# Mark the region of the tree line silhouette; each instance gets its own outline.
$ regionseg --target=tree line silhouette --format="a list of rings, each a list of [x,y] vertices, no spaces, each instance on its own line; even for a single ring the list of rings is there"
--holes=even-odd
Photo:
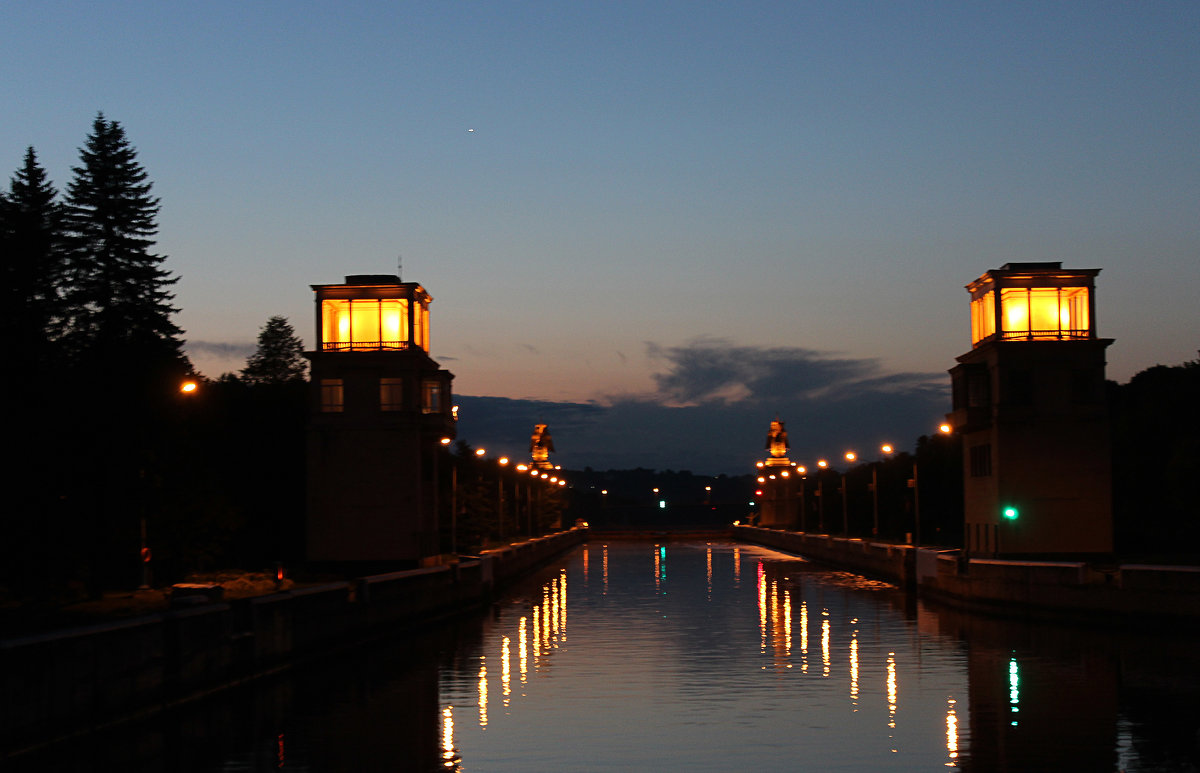
[[[240,376],[228,374],[189,393],[180,390],[184,381],[199,379],[185,354],[172,289],[178,278],[164,268],[166,257],[154,251],[159,203],[122,125],[98,113],[85,140],[64,195],[57,193],[31,146],[0,199],[0,330],[9,362],[2,389],[10,417],[10,460],[2,464],[5,501],[0,518],[0,597],[52,603],[140,582],[143,559],[150,559],[159,583],[178,579],[195,569],[235,562],[258,566],[295,556],[303,506],[303,430],[305,373],[300,341],[282,317],[272,317],[260,333],[259,348]]]

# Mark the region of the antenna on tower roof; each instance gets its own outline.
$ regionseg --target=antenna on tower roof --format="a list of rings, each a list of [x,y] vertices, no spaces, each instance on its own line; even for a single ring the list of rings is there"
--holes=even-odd
[[[402,253],[398,253],[397,260],[397,277],[402,281]]]

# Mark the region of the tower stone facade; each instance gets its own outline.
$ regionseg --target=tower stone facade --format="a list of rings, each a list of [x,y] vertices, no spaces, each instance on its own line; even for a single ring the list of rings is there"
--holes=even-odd
[[[310,563],[383,569],[416,566],[439,553],[439,461],[455,430],[451,399],[451,375],[430,357],[429,294],[417,283],[404,283],[394,275],[354,275],[341,284],[315,285],[317,346],[305,355],[311,360],[311,396],[308,438],[307,553]]]

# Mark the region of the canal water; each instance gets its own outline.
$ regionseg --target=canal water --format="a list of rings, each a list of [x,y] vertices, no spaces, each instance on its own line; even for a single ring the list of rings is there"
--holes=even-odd
[[[1200,766],[1200,657],[1194,635],[1168,630],[1123,631],[1022,624],[959,614],[925,604],[891,585],[821,568],[793,556],[754,546],[699,542],[591,542],[506,593],[488,611],[425,632],[389,637],[159,717],[18,760],[21,770],[306,771],[756,771],[921,771],[955,769],[982,771],[1190,771]]]

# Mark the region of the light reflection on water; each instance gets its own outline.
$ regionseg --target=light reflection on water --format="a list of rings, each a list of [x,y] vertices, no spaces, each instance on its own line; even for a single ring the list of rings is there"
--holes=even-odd
[[[148,720],[11,760],[0,760],[0,770],[9,771],[466,771],[780,771],[961,769],[967,771],[1091,770],[1186,771],[1200,768],[1200,657],[1194,635],[1147,625],[1144,631],[1125,632],[1002,621],[928,606],[888,585],[825,569],[761,548],[720,544],[591,543],[505,595],[485,614],[377,640]]]
[[[952,641],[932,645],[913,635],[903,613],[903,595],[894,586],[817,570],[793,557],[754,547],[717,544],[589,544],[538,584],[503,599],[485,625],[478,651],[441,673],[439,692],[444,706],[479,706],[478,716],[468,718],[465,708],[456,708],[454,746],[443,749],[443,758],[459,760],[452,767],[466,771],[631,769],[636,770],[797,770],[956,767],[958,739],[967,729],[947,708],[966,695],[966,653]],[[536,663],[554,661],[553,671],[535,671],[522,695],[487,713],[489,687],[481,667],[514,636],[523,644],[522,619],[542,620],[544,634],[530,645]],[[591,553],[602,552],[602,591],[591,593]],[[739,585],[742,562],[754,561],[756,583],[749,589]],[[819,648],[820,669],[809,672],[809,648]],[[811,614],[819,615],[818,641],[809,641]],[[576,587],[568,605],[567,585]]]

